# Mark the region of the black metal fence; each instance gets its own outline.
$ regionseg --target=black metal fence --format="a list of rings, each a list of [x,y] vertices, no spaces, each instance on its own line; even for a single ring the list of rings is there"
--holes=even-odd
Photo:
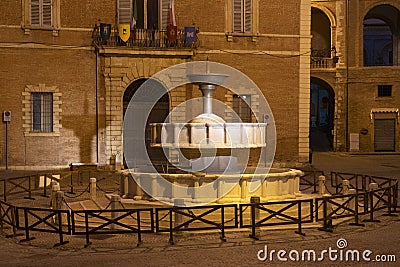
[[[156,217],[156,233],[165,232],[170,232],[170,237],[169,242],[173,245],[173,232],[180,231],[209,230],[216,229],[221,231],[220,236],[221,240],[226,241],[225,234],[225,229],[232,228],[237,228],[238,224],[237,215],[238,206],[234,204],[228,205],[216,205],[196,207],[184,207],[162,208],[157,208],[155,213]],[[166,225],[162,223],[165,223],[168,216],[168,221]],[[220,220],[217,219],[219,216]]]
[[[376,221],[376,210],[386,210],[385,215],[396,216],[398,200],[398,183],[396,179],[380,177],[342,173],[331,173],[331,185],[336,189],[337,195],[326,195],[309,199],[295,199],[262,203],[216,205],[193,207],[167,207],[139,209],[128,209],[64,210],[16,206],[6,202],[8,196],[20,194],[31,199],[35,190],[43,190],[45,197],[48,193],[38,185],[47,186],[46,179],[64,181],[60,185],[70,191],[72,186],[84,185],[92,174],[71,172],[67,175],[45,175],[41,174],[0,180],[0,185],[4,185],[3,195],[4,201],[0,201],[0,226],[2,231],[11,230],[10,237],[19,235],[18,230],[25,231],[25,238],[20,242],[32,240],[31,232],[45,232],[59,235],[59,241],[55,246],[66,244],[65,235],[86,235],[86,247],[91,244],[90,239],[91,235],[114,234],[137,234],[137,246],[142,242],[142,233],[169,233],[169,243],[174,244],[174,233],[181,231],[194,231],[213,230],[219,232],[221,240],[226,240],[225,229],[251,228],[250,237],[258,239],[260,227],[269,227],[281,225],[294,225],[298,234],[304,235],[303,226],[307,224],[323,223],[319,230],[333,231],[334,221],[345,218],[353,218],[352,225],[363,226],[360,222],[360,216],[369,216],[365,221]],[[323,173],[311,172],[307,175],[306,185],[316,191],[317,177]],[[99,180],[104,183],[118,185],[119,179],[104,172]],[[343,180],[350,180],[349,187],[355,189],[354,193],[343,194]],[[377,183],[378,189],[369,188],[369,183]]]
[[[137,243],[138,247],[142,243],[141,233],[154,233],[153,209],[117,209],[113,210],[92,210],[72,211],[72,235],[86,235],[86,247],[91,245],[90,239],[90,235],[97,234],[95,235],[104,234],[114,234],[137,233]],[[84,228],[79,222],[79,217],[84,219]],[[141,222],[146,219],[145,223]]]

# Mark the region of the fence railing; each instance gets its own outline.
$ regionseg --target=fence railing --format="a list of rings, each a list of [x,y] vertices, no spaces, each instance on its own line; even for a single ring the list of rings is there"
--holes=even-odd
[[[119,36],[118,28],[112,30],[108,39],[104,40],[100,34],[99,28],[94,30],[93,35],[93,43],[96,45],[117,46],[126,47],[149,48],[160,48],[167,49],[165,48],[182,49],[193,49],[199,47],[199,41],[196,33],[194,36],[194,41],[190,42],[187,41],[184,35],[184,31],[182,29],[178,29],[174,39],[168,36],[167,30],[151,29],[141,29],[137,28],[131,30],[129,38],[126,42],[123,42]]]
[[[162,208],[157,208],[155,212],[156,218],[156,232],[170,232],[170,237],[169,242],[173,245],[173,232],[180,231],[209,230],[216,229],[221,231],[220,239],[224,241],[226,240],[225,235],[225,229],[232,228],[237,228],[238,224],[237,217],[237,204],[231,204],[229,205],[216,205],[196,207],[184,207]],[[163,226],[161,222],[165,222],[168,216],[168,224]],[[219,220],[215,217],[220,218]]]
[[[313,189],[312,193],[316,193],[317,191],[318,182],[318,178],[320,175],[324,175],[324,173],[323,171],[319,171],[313,170],[311,171],[303,170],[304,175],[300,176],[300,190],[303,191],[307,190],[311,188]]]
[[[181,231],[187,231],[218,230],[221,240],[226,240],[225,229],[251,228],[250,238],[258,238],[259,227],[270,227],[280,225],[297,225],[296,233],[304,235],[303,228],[305,224],[322,223],[321,231],[333,231],[334,220],[345,218],[354,218],[353,225],[362,226],[359,222],[361,215],[370,217],[366,221],[377,221],[375,217],[378,210],[386,210],[385,215],[394,216],[397,211],[398,197],[398,184],[397,179],[354,174],[331,172],[331,185],[336,188],[337,194],[307,199],[291,199],[283,201],[271,201],[264,203],[234,204],[201,206],[197,207],[169,207],[138,209],[126,209],[121,203],[122,209],[74,210],[70,209],[66,210],[16,206],[0,199],[0,224],[2,231],[9,227],[13,233],[7,236],[18,236],[18,230],[25,231],[25,241],[32,240],[31,232],[45,232],[59,235],[59,242],[55,246],[67,243],[64,239],[64,235],[86,235],[86,246],[91,245],[90,236],[94,235],[127,233],[132,234],[137,234],[137,244],[142,243],[142,233],[169,233],[169,243],[174,244],[174,233]],[[84,177],[82,173],[71,172],[64,175],[60,173],[45,175],[41,174],[0,180],[0,185],[7,186],[2,195],[5,200],[10,196],[18,193],[22,196],[32,197],[35,190],[42,190],[40,185],[47,187],[46,179],[64,181],[60,185],[70,191],[72,185],[84,185],[94,172]],[[316,177],[323,173],[315,172],[306,173],[307,179],[305,184],[316,191]],[[118,185],[118,180],[110,174],[97,172],[101,182]],[[354,191],[344,194],[339,192],[348,192],[350,188]],[[344,191],[344,180],[348,181]],[[369,183],[374,183],[376,190]]]
[[[141,233],[154,233],[153,209],[149,208],[150,209],[126,209],[104,210],[92,210],[72,211],[71,217],[72,219],[72,235],[86,235],[86,243],[85,247],[91,246],[90,235],[97,234],[95,235],[108,234],[114,234],[137,233],[137,247],[141,244],[142,240]],[[78,217],[84,218],[83,229],[81,231],[82,225],[78,223],[79,221]],[[147,218],[147,224],[141,221]]]
[[[70,234],[71,232],[70,215],[69,211],[63,210],[46,209],[42,208],[24,207],[16,207],[16,228],[25,231],[25,238],[19,242],[23,242],[32,240],[35,238],[30,236],[31,231],[41,232],[54,233],[58,234],[60,242],[53,246],[59,246],[68,243],[68,241],[64,241],[63,235]]]
[[[240,228],[251,227],[252,231],[251,237],[257,239],[256,228],[260,227],[282,225],[295,224],[299,225],[296,233],[303,235],[302,226],[305,223],[312,223],[314,220],[314,213],[313,211],[314,199],[308,199],[306,200],[292,200],[275,202],[242,204],[239,205],[240,223]],[[245,212],[250,206],[250,222],[245,223]]]

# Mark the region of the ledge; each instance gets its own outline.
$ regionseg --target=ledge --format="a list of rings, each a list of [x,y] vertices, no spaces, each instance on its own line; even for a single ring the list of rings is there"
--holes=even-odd
[[[99,54],[111,56],[139,56],[162,57],[191,57],[194,55],[194,51],[191,49],[175,49],[167,48],[163,49],[157,48],[148,48],[126,47],[108,47],[104,46],[99,49]]]

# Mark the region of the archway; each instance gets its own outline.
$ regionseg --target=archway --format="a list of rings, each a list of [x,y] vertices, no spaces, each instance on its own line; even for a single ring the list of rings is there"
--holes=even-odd
[[[334,91],[330,85],[324,81],[318,78],[311,77],[310,92],[310,148],[314,151],[330,151],[333,149],[334,125],[334,114],[335,96]]]
[[[153,164],[157,162],[166,161],[166,157],[162,148],[156,148],[150,146],[151,136],[151,128],[148,126],[152,123],[160,123],[165,121],[169,113],[169,94],[166,92],[159,100],[155,105],[151,111],[147,119],[146,124],[145,136],[146,144],[146,150],[148,151],[143,151],[143,153],[148,153],[149,157],[153,163]],[[135,81],[128,86],[125,91],[123,98],[123,114],[125,120],[125,113],[132,98],[138,89],[147,79],[142,78]],[[150,87],[147,89],[151,90],[151,83],[145,83]],[[127,165],[126,162],[124,157],[124,166],[126,169]]]
[[[312,56],[324,58],[330,58],[331,56],[332,41],[331,40],[331,24],[330,20],[326,14],[321,10],[317,8],[312,7],[311,12],[311,23],[312,45],[312,51],[313,55]]]
[[[387,66],[398,65],[398,58],[397,54],[398,48],[398,41],[399,31],[398,22],[400,19],[400,14],[397,8],[390,5],[379,5],[369,10],[369,11],[364,18],[363,24],[364,66]]]

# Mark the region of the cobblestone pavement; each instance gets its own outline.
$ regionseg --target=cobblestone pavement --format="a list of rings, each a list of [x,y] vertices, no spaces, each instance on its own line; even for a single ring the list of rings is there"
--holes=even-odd
[[[220,241],[218,233],[187,233],[175,235],[175,246],[168,243],[169,238],[167,234],[143,234],[143,242],[140,246],[136,246],[137,240],[135,235],[108,235],[91,237],[92,246],[84,248],[85,240],[84,236],[65,236],[65,240],[72,241],[66,245],[53,248],[53,244],[58,243],[58,236],[54,234],[40,233],[34,233],[35,239],[29,242],[19,243],[25,237],[5,238],[4,232],[0,237],[0,266],[139,266],[296,266],[371,266],[399,266],[400,258],[400,218],[378,216],[381,222],[375,223],[365,223],[364,227],[350,226],[347,221],[336,226],[333,233],[321,232],[314,228],[308,228],[304,229],[305,236],[295,234],[293,229],[286,229],[264,230],[258,242],[248,237],[249,230],[226,232],[227,242]],[[396,155],[381,156],[371,155],[356,155],[329,153],[314,153],[313,167],[320,170],[329,171],[337,171],[375,175],[400,178],[400,156]],[[315,250],[317,259],[323,250],[330,250],[336,250],[331,256],[338,255],[338,259],[334,261],[329,260],[328,252],[324,254],[324,261],[320,262],[307,261],[307,252],[305,261],[291,261],[289,256],[296,257],[296,250],[301,255],[303,251]],[[377,255],[387,259],[393,254],[396,258],[396,262],[379,262],[375,261],[367,262],[361,256],[361,261],[346,261],[346,254],[348,250],[363,252],[367,250],[373,251],[369,259],[374,260]],[[260,261],[257,256],[264,256],[265,245],[268,249],[268,257],[273,249],[272,260]],[[347,247],[338,250],[337,241],[343,237],[347,242]],[[288,259],[287,263],[279,260],[277,254],[278,250],[285,250],[286,254],[281,256]],[[339,260],[342,252],[342,261]]]

